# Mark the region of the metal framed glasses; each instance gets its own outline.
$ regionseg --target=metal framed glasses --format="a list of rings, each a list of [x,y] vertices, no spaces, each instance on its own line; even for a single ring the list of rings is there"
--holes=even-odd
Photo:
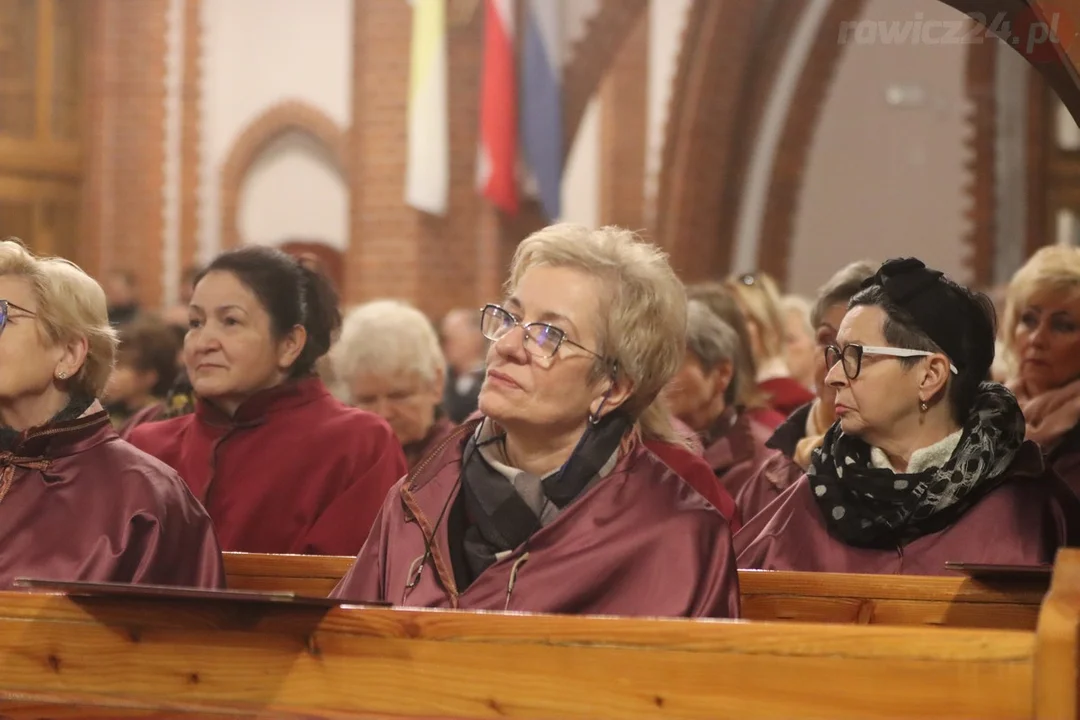
[[[902,348],[871,346],[865,346],[854,344],[847,344],[842,349],[834,345],[825,346],[824,351],[826,368],[830,369],[840,362],[845,375],[850,380],[856,379],[861,371],[861,365],[864,356],[881,356],[897,358],[928,357],[936,354],[931,352]],[[950,363],[950,369],[953,374],[958,374],[958,370],[955,365]]]
[[[498,341],[519,325],[524,329],[523,346],[530,355],[545,360],[553,358],[563,343],[570,344],[599,359],[604,359],[600,354],[569,339],[564,331],[548,323],[540,322],[522,324],[507,310],[495,304],[486,304],[481,312],[481,332],[487,340]]]
[[[9,301],[4,299],[0,299],[0,332],[6,326],[10,311],[14,310],[31,317],[36,317],[36,313],[26,309]]]

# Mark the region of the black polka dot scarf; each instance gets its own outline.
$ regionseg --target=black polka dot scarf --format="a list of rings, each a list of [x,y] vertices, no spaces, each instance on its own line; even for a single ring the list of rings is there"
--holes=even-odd
[[[900,473],[872,467],[870,463],[870,446],[859,438],[841,433],[839,421],[826,433],[821,448],[814,453],[808,473],[810,488],[831,534],[848,545],[870,548],[893,548],[948,527],[983,497],[1007,478],[1006,472],[1024,441],[1025,425],[1023,416],[1015,397],[1000,384],[983,383],[964,427],[958,446],[945,464],[916,473]]]

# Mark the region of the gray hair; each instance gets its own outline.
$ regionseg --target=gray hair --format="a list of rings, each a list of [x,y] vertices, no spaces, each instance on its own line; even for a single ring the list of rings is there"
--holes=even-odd
[[[725,402],[734,403],[738,381],[739,365],[737,361],[741,349],[738,336],[734,329],[716,314],[701,300],[690,300],[687,306],[687,333],[686,340],[687,350],[700,361],[704,368],[711,369],[725,362],[732,364],[733,376],[725,395]]]
[[[340,337],[331,353],[335,372],[342,383],[349,383],[357,374],[390,375],[400,373],[413,373],[428,381],[434,381],[439,374],[445,372],[446,362],[440,347],[438,336],[429,319],[416,308],[401,300],[376,300],[353,308],[344,319]]]
[[[824,316],[833,305],[842,304],[846,307],[849,301],[861,290],[862,283],[877,272],[878,266],[864,260],[849,263],[839,270],[823,285],[818,290],[810,314],[810,321],[815,329],[822,323]]]

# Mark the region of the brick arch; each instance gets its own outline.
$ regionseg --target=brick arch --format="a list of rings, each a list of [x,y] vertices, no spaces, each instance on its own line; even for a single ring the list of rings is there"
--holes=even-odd
[[[760,63],[770,63],[770,52],[778,52],[784,43],[769,48],[762,39],[747,41],[754,26],[750,19],[757,10],[759,25],[783,38],[790,30],[776,6],[757,0],[694,0],[680,53],[668,117],[661,170],[655,237],[668,250],[677,269],[688,281],[721,274],[729,268],[734,240],[732,229],[738,210],[746,158],[739,155],[752,143],[756,129],[753,119],[761,107],[747,101],[747,80],[755,70],[750,55]],[[764,220],[759,236],[757,264],[780,279],[786,278],[790,241],[809,151],[842,49],[836,39],[838,23],[857,17],[866,0],[832,0],[807,63],[803,66],[783,129],[776,163],[771,167]],[[1075,60],[1058,47],[1058,62],[1034,65],[1080,120],[1080,77]],[[976,12],[990,21],[1003,12],[1009,18],[1032,7],[1049,8],[1052,0],[940,0],[963,13]],[[1068,48],[1080,61],[1080,40],[1074,40]],[[763,80],[767,88],[775,76]],[[763,85],[762,78],[749,85]]]
[[[251,168],[265,150],[275,141],[288,132],[301,132],[314,139],[326,149],[343,182],[348,183],[348,132],[322,111],[315,107],[300,101],[286,101],[270,108],[253,120],[237,137],[227,155],[221,173],[221,245],[223,249],[235,248],[243,243],[238,224],[239,197],[243,184]]]

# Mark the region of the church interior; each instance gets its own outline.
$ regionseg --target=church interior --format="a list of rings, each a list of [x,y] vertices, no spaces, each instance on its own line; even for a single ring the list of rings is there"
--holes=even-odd
[[[889,718],[1080,718],[1080,0],[0,0],[0,718]]]

